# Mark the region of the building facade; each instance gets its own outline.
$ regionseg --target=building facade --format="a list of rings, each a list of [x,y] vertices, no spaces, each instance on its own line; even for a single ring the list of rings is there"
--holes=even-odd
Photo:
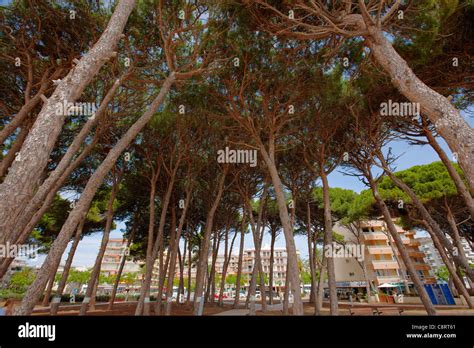
[[[108,276],[117,274],[121,263],[122,257],[126,256],[127,244],[127,239],[110,239],[107,245],[101,265],[101,272]],[[140,271],[140,263],[135,262],[126,260],[124,266],[122,274],[129,273],[136,273]]]
[[[367,287],[367,280],[370,288],[375,289],[384,284],[391,284],[412,286],[412,282],[397,248],[383,220],[368,220],[360,223],[359,228],[350,229],[338,225],[334,226],[334,231],[343,236],[345,245],[359,245],[361,253],[359,260],[354,257],[336,257],[334,259],[336,271],[336,281],[340,284],[344,283],[348,287]],[[411,230],[405,230],[396,224],[396,228],[421,280],[426,284],[436,283],[436,279],[431,272],[431,267],[425,260],[425,254],[420,248],[421,242],[415,238],[415,232]]]

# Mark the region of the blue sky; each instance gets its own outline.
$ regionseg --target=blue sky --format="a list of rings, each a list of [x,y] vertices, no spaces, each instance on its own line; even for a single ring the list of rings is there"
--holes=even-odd
[[[394,155],[401,155],[397,162],[397,170],[403,170],[415,165],[427,164],[439,160],[437,154],[428,146],[412,146],[404,141],[396,141],[388,145],[392,147]],[[96,233],[82,239],[76,252],[73,264],[75,266],[92,266],[94,262],[100,243],[102,237],[102,233]],[[337,171],[329,174],[329,182],[331,187],[339,187],[352,190],[359,192],[367,188],[356,178],[344,175]],[[296,236],[296,245],[303,258],[307,258],[307,242],[304,237]],[[121,222],[116,222],[117,228],[111,232],[111,238],[121,238],[122,234],[121,230],[126,226]],[[277,247],[284,247],[286,242],[281,232],[275,243]],[[45,255],[39,255],[36,260],[30,260],[30,264],[40,266],[44,259]],[[252,239],[250,234],[247,234],[244,247],[249,248],[253,247]],[[451,158],[452,154],[444,140],[439,139],[440,144]],[[463,113],[464,118],[472,127],[474,124],[474,120]],[[263,240],[263,245],[270,245],[270,238],[267,236]],[[65,261],[69,247],[63,255],[63,262]],[[239,244],[239,237],[237,237],[235,243],[236,248]]]

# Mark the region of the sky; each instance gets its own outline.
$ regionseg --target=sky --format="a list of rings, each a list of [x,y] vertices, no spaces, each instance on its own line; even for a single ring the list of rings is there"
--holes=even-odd
[[[392,149],[394,155],[401,156],[397,161],[397,170],[403,170],[418,165],[428,164],[439,160],[438,156],[430,146],[411,146],[405,141],[395,141],[389,144]],[[87,236],[82,239],[76,251],[73,263],[73,266],[79,266],[92,267],[99,248],[100,242],[102,237],[102,233],[94,233],[93,235]],[[367,188],[355,177],[347,176],[339,172],[339,169],[328,176],[329,183],[331,187],[338,187],[348,189],[359,192]],[[308,258],[307,243],[305,236],[295,236],[295,243],[303,259]],[[116,229],[111,232],[110,238],[122,238],[122,232],[125,227],[124,223],[116,221]],[[27,261],[33,266],[41,266],[46,255],[39,255],[36,259]],[[277,247],[285,247],[285,239],[283,233],[279,233],[275,245]],[[245,248],[253,248],[253,244],[251,234],[247,234],[245,238]],[[444,140],[438,139],[442,147],[452,159],[452,154]],[[240,235],[235,239],[233,255],[237,253],[240,242]],[[470,126],[474,126],[474,120],[463,113],[463,116]],[[270,238],[267,233],[263,240],[263,247],[270,245]],[[62,263],[64,263],[70,247],[71,242],[63,255]]]

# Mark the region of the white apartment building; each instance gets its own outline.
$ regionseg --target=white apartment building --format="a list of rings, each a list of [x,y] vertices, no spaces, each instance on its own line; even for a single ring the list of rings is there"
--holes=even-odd
[[[126,254],[127,244],[127,239],[110,239],[107,245],[103,259],[101,265],[101,271],[108,276],[109,275],[117,274],[119,269],[122,258]],[[135,273],[140,271],[140,263],[126,260],[122,274],[129,273]]]

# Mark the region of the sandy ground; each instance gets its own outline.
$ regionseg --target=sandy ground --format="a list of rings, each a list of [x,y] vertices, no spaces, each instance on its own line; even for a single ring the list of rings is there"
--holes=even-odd
[[[107,309],[109,303],[100,303],[95,305],[95,310],[91,311],[88,311],[87,315],[94,316],[134,316],[136,306],[136,302],[116,302],[112,310]],[[191,305],[173,303],[172,308],[172,316],[193,316],[193,310]],[[214,315],[221,312],[227,311],[232,309],[231,305],[226,305],[225,303],[223,307],[216,306],[218,305],[209,303],[205,306],[204,315]],[[64,304],[58,313],[59,316],[74,316],[79,314],[80,304],[72,305],[68,304]],[[49,307],[36,306],[33,315],[49,315]],[[153,306],[153,302],[150,307],[151,315],[154,315]]]

